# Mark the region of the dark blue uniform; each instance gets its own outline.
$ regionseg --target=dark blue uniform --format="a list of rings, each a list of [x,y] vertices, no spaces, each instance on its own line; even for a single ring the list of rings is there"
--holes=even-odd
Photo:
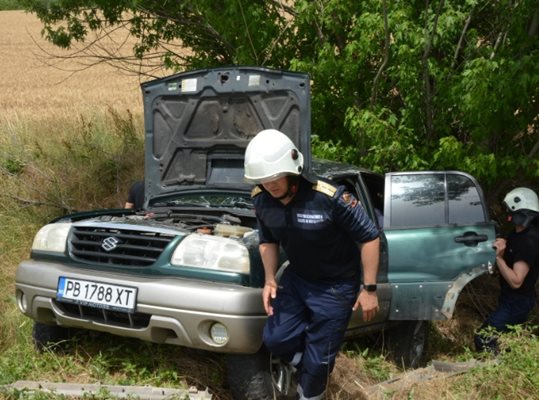
[[[504,260],[511,269],[517,261],[524,261],[529,266],[529,270],[521,286],[515,289],[511,288],[500,274],[500,285],[501,289],[497,307],[482,325],[480,331],[490,326],[499,332],[507,331],[509,325],[515,325],[525,323],[536,302],[536,291],[535,287],[539,276],[539,228],[531,226],[520,232],[514,231],[508,236],[504,253]],[[480,332],[474,338],[476,349],[480,351],[486,350],[497,351],[497,341],[495,336]]]
[[[130,188],[127,200],[128,203],[132,203],[135,210],[141,210],[144,204],[144,181],[136,181]]]
[[[264,343],[271,352],[294,364],[298,369],[298,382],[305,398],[316,398],[325,391],[328,377],[334,365],[335,358],[342,342],[358,292],[360,279],[360,252],[358,244],[376,239],[379,235],[379,231],[358,202],[344,187],[337,187],[322,180],[313,184],[301,177],[298,191],[286,206],[263,190],[254,192],[253,199],[259,224],[260,243],[277,243],[281,245],[291,263],[280,280],[276,299],[272,303],[274,314],[268,318],[264,331]]]
[[[360,256],[357,244],[375,239],[380,233],[357,200],[348,193],[344,186],[336,187],[326,182],[320,181],[313,184],[301,178],[298,191],[291,203],[286,206],[267,193],[263,192],[253,198],[260,229],[260,243],[279,243],[285,251],[291,264],[290,268],[299,276],[310,281],[350,279],[358,276],[360,269]]]

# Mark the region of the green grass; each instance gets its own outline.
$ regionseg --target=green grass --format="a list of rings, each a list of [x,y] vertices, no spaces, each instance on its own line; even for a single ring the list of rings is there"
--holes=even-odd
[[[143,385],[186,389],[190,386],[209,387],[216,393],[223,390],[217,377],[222,375],[219,356],[168,345],[160,345],[98,333],[80,332],[71,339],[55,348],[41,352],[35,350],[31,341],[32,322],[24,318],[13,316],[18,323],[16,336],[9,347],[5,348],[0,357],[0,386],[22,380],[47,381],[51,382],[100,383],[112,385]]]
[[[511,332],[502,336],[500,340],[500,354],[495,358],[491,354],[485,357],[493,361],[485,366],[476,368],[456,382],[455,391],[462,393],[478,393],[478,399],[517,399],[521,400],[537,398],[539,391],[539,340],[531,333],[537,331],[537,326],[530,326],[526,328],[518,327]]]

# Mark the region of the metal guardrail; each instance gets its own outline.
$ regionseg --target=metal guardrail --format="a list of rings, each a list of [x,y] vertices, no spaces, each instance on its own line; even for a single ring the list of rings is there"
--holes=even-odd
[[[170,399],[193,400],[211,400],[212,396],[207,390],[201,391],[194,387],[187,389],[165,388],[146,386],[127,386],[117,385],[95,384],[59,383],[37,381],[18,381],[11,384],[0,386],[0,393],[27,392],[45,392],[49,394],[54,394],[72,397],[97,396],[107,396],[107,398],[137,398],[143,400],[157,400]]]

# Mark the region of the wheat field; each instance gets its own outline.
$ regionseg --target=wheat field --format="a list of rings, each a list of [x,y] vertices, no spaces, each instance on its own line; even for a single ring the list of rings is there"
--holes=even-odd
[[[4,118],[49,118],[55,116],[109,108],[131,110],[134,114],[142,112],[142,106],[140,86],[141,80],[137,75],[126,73],[104,63],[87,68],[84,61],[67,57],[74,51],[60,49],[45,41],[41,36],[42,25],[35,15],[20,11],[0,11],[0,115]],[[130,50],[127,45],[125,51]]]

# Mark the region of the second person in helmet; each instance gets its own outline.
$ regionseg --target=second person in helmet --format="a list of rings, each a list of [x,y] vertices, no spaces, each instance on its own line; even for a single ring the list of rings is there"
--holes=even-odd
[[[335,359],[344,338],[345,331],[353,311],[361,309],[363,319],[368,321],[373,319],[379,308],[376,290],[376,282],[379,259],[379,231],[357,200],[341,186],[303,175],[303,156],[288,137],[280,131],[269,129],[258,133],[247,146],[245,157],[245,178],[257,185],[253,191],[253,201],[259,226],[260,250],[265,272],[265,285],[263,291],[263,301],[268,317],[263,336],[266,348],[297,369],[299,399],[321,399],[324,395],[329,375],[334,367]],[[291,262],[277,283],[276,278],[281,246]]]
[[[510,326],[524,323],[528,319],[528,315],[535,305],[537,296],[535,288],[539,275],[539,228],[536,224],[539,220],[539,200],[537,194],[529,188],[519,187],[509,192],[505,197],[503,203],[507,212],[508,221],[512,222],[514,229],[506,239],[500,238],[496,239],[494,246],[496,253],[496,262],[500,275],[500,293],[497,307],[488,317],[474,337],[477,351],[487,350],[496,352],[498,348],[496,332],[503,332],[508,330]]]

